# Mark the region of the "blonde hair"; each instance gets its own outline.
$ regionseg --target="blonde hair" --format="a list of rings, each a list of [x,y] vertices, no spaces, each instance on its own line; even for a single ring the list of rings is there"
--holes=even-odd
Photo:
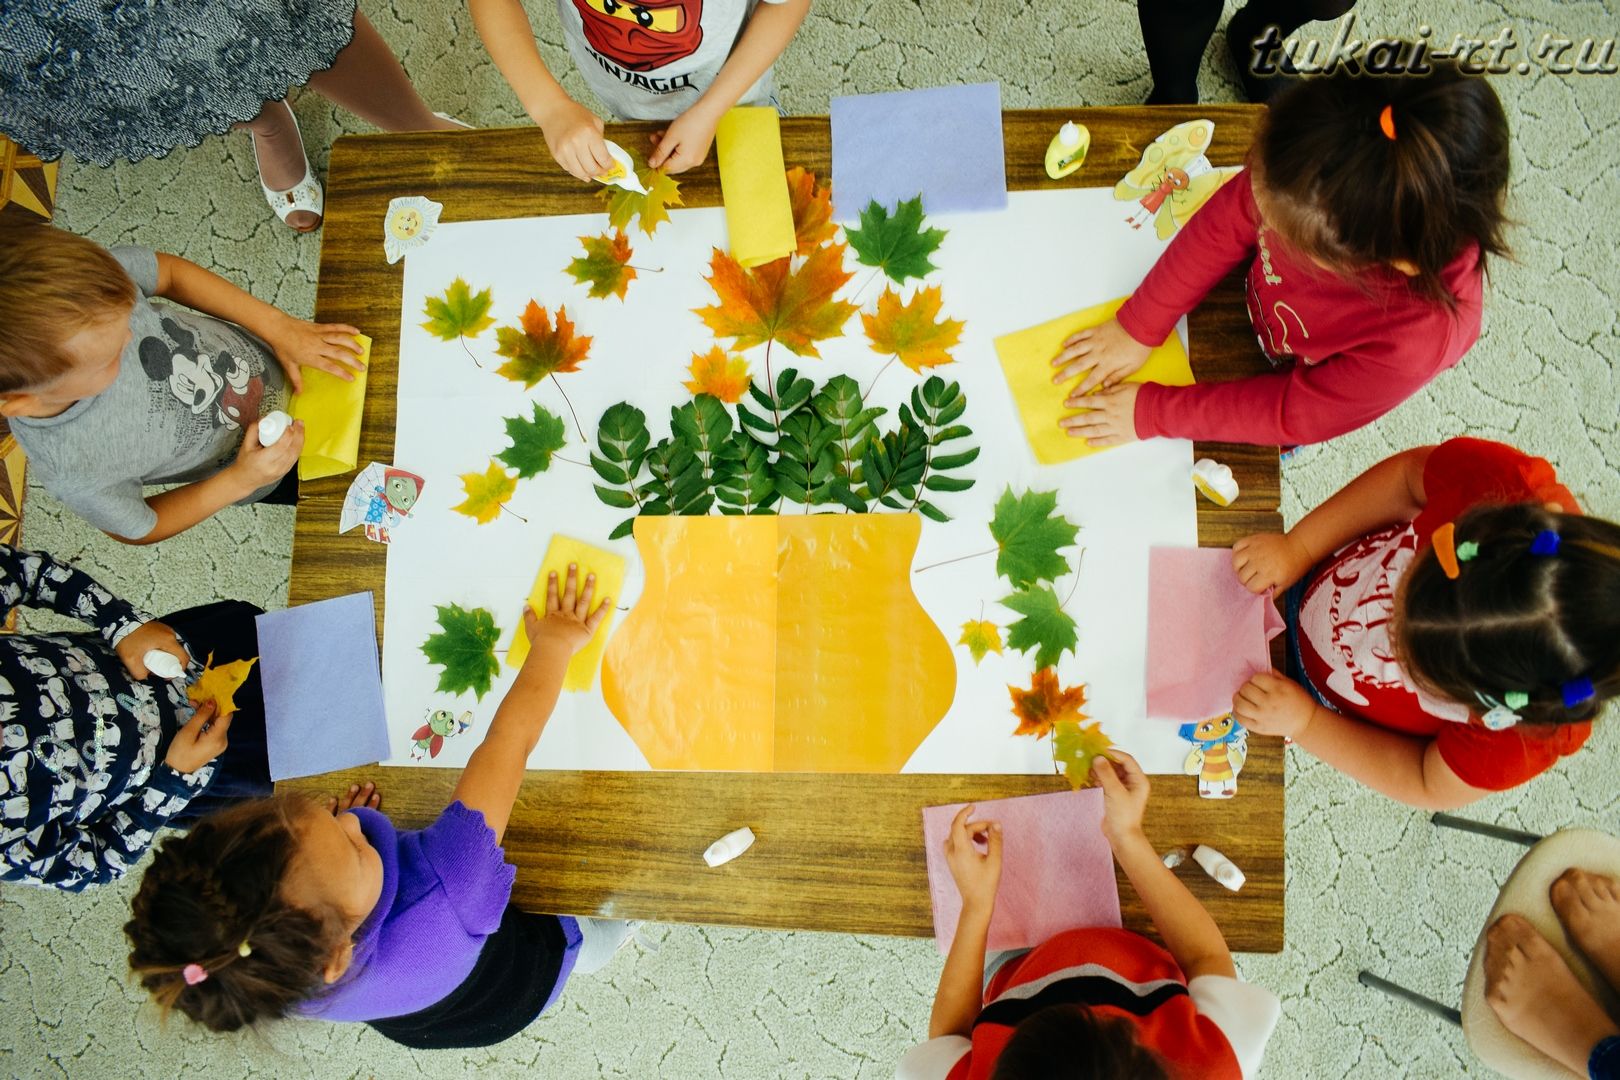
[[[96,243],[44,223],[0,222],[0,309],[5,325],[0,337],[0,393],[38,389],[72,368],[73,359],[63,348],[67,339],[84,327],[130,309],[136,300],[136,285],[111,253]]]

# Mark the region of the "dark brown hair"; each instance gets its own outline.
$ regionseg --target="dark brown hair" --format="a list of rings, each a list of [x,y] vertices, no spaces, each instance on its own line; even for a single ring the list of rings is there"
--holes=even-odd
[[[87,239],[43,223],[0,220],[0,309],[6,324],[0,338],[0,393],[39,389],[72,368],[72,358],[62,349],[66,339],[87,326],[123,312],[126,317],[136,298],[136,285],[109,251]]]
[[[1505,204],[1509,178],[1509,128],[1499,98],[1483,78],[1462,73],[1452,61],[1433,60],[1430,73],[1387,77],[1355,76],[1346,71],[1306,78],[1272,104],[1249,158],[1256,192],[1269,223],[1290,245],[1347,276],[1376,265],[1405,259],[1418,269],[1409,286],[1420,295],[1451,308],[1457,303],[1440,274],[1468,243],[1477,243],[1482,258],[1507,254]],[[1387,138],[1379,119],[1388,105],[1396,138]]]
[[[1599,519],[1550,511],[1537,502],[1475,507],[1455,520],[1455,544],[1478,544],[1478,553],[1458,563],[1459,577],[1449,580],[1431,550],[1414,561],[1402,580],[1394,637],[1396,653],[1412,680],[1433,693],[1485,711],[1476,693],[1500,702],[1509,691],[1529,694],[1529,704],[1517,710],[1522,722],[1542,724],[1568,723],[1593,718],[1607,699],[1620,695],[1620,525]],[[1573,708],[1564,706],[1563,684],[1582,677],[1591,679],[1596,695]],[[1532,545],[1543,530],[1558,534],[1557,551],[1546,556],[1532,553]]]
[[[991,1080],[1169,1080],[1170,1075],[1161,1057],[1137,1042],[1134,1025],[1122,1018],[1102,1016],[1082,1004],[1059,1004],[1040,1009],[1018,1024],[998,1059]]]
[[[278,1018],[322,988],[324,966],[343,941],[343,922],[338,912],[314,913],[287,903],[280,891],[298,847],[298,817],[319,810],[308,800],[285,796],[244,803],[201,820],[188,834],[164,841],[143,877],[124,928],[131,945],[130,969],[167,1014],[176,1009],[212,1030],[232,1031],[260,1020]],[[188,986],[183,971],[189,964],[198,964],[208,973],[205,980]],[[251,952],[241,956],[244,941]]]

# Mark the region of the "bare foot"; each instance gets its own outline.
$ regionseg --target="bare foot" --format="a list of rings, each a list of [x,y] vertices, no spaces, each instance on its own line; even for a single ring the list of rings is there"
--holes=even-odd
[[[1587,1076],[1587,1063],[1593,1048],[1604,1038],[1620,1034],[1620,1029],[1577,981],[1566,962],[1523,916],[1509,913],[1498,920],[1487,930],[1484,963],[1486,1000],[1509,1031],[1580,1076]]]
[[[350,785],[347,791],[344,795],[327,799],[328,812],[334,814],[359,807],[374,809],[380,809],[381,797],[374,784],[369,781],[362,785]]]
[[[1612,988],[1620,992],[1620,884],[1612,878],[1572,867],[1564,872],[1550,887],[1549,896],[1556,913],[1571,939]]]

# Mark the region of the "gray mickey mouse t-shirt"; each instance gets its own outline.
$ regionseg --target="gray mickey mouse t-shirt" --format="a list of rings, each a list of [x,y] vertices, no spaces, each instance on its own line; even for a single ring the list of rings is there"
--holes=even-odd
[[[143,485],[193,482],[214,474],[234,459],[245,427],[269,410],[284,407],[284,374],[267,345],[242,328],[178,305],[150,303],[158,280],[156,252],[148,248],[122,247],[110,251],[132,278],[139,291],[129,320],[133,338],[120,357],[120,370],[113,384],[96,396],[80,400],[59,415],[46,418],[13,417],[11,426],[26,454],[32,475],[58,499],[101,530],[135,540],[153,530],[158,516],[144,500]],[[273,483],[242,501],[255,502],[275,488]]]

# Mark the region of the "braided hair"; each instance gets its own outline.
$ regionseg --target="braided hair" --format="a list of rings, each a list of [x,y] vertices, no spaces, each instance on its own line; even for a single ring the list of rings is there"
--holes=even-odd
[[[265,1019],[279,1018],[323,987],[323,968],[344,940],[344,924],[338,911],[312,912],[286,902],[281,889],[298,848],[298,818],[317,809],[307,798],[283,796],[247,802],[203,819],[188,834],[166,840],[157,851],[132,902],[132,917],[123,927],[131,945],[130,969],[167,1015],[176,1009],[211,1030],[232,1031]]]

